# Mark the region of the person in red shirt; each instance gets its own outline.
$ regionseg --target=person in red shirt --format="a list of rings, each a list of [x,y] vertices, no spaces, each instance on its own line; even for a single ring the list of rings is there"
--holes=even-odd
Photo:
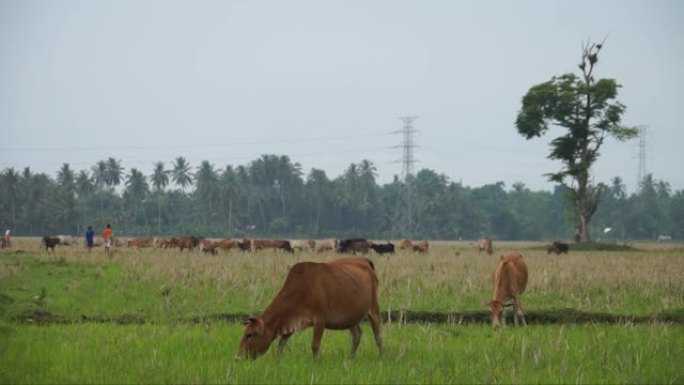
[[[103,235],[105,250],[105,254],[109,256],[111,248],[113,239],[113,234],[112,236],[113,231],[110,224],[107,224],[105,230],[103,231]]]

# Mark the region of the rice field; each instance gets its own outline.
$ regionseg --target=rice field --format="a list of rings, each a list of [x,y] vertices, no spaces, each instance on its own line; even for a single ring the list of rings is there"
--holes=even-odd
[[[480,254],[466,242],[432,242],[429,254],[398,253],[392,256],[369,255],[375,264],[380,283],[380,303],[385,321],[382,327],[385,350],[382,356],[377,355],[368,324],[361,325],[364,333],[356,359],[349,358],[350,338],[347,332],[325,331],[319,361],[311,360],[311,330],[294,334],[281,357],[273,350],[259,360],[233,361],[242,331],[241,319],[264,309],[280,288],[290,266],[299,261],[333,259],[335,254],[234,253],[214,255],[150,249],[115,249],[110,259],[100,249],[89,253],[77,246],[60,248],[52,255],[38,249],[38,239],[17,239],[12,249],[0,251],[0,383],[571,383],[681,383],[684,379],[684,265],[684,247],[680,244],[637,244],[634,251],[571,251],[569,255],[548,255],[540,243],[495,243],[495,255]],[[500,254],[511,251],[522,252],[530,272],[529,286],[522,298],[528,327],[494,329],[488,324],[485,303],[492,295],[491,273]]]

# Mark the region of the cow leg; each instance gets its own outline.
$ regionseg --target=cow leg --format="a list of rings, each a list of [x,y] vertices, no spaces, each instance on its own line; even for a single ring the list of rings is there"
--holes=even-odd
[[[313,321],[313,333],[312,346],[311,346],[314,359],[317,359],[321,341],[323,334],[325,326],[325,321],[318,319]]]
[[[380,332],[380,314],[379,307],[376,302],[373,306],[369,315],[369,317],[374,335],[376,345],[380,354],[382,354],[382,340]]]
[[[291,334],[287,334],[285,335],[281,335],[281,336],[279,340],[278,348],[277,350],[278,354],[281,354]]]
[[[349,329],[351,333],[352,339],[351,357],[353,358],[354,357],[360,341],[362,333],[361,329],[359,324],[356,324]]]
[[[520,299],[520,296],[516,296],[514,300],[514,311],[515,311],[514,315],[515,325],[518,326],[518,316],[520,316],[522,321],[523,325],[526,326],[526,323]]]

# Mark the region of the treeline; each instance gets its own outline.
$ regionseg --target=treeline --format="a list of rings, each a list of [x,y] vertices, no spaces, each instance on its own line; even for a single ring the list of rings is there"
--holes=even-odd
[[[245,165],[217,168],[207,160],[194,168],[182,157],[176,158],[167,168],[163,162],[157,162],[152,175],[145,175],[134,167],[126,172],[120,160],[112,158],[98,162],[91,169],[75,171],[65,163],[53,178],[43,173],[33,173],[29,167],[20,170],[5,168],[0,175],[0,226],[12,229],[14,235],[82,234],[89,224],[98,230],[110,222],[118,235],[201,235],[209,237],[261,237],[310,238],[363,236],[375,239],[394,239],[406,236],[400,226],[406,203],[400,203],[405,186],[397,177],[389,184],[377,185],[376,168],[368,159],[349,166],[343,174],[331,179],[323,170],[315,169],[304,175],[299,164],[291,162],[288,156],[265,155]],[[507,187],[502,181],[478,187],[463,186],[432,170],[422,169],[411,180],[412,238],[417,239],[474,239],[487,236],[497,240],[531,240],[572,239],[574,232],[573,212],[565,188],[558,186],[552,191],[532,191],[520,182]],[[603,186],[605,193],[591,224],[593,238],[607,240],[655,239],[661,234],[671,235],[674,240],[684,238],[684,191],[672,192],[667,182],[654,180],[650,174],[643,181],[639,192],[628,196],[619,176]]]

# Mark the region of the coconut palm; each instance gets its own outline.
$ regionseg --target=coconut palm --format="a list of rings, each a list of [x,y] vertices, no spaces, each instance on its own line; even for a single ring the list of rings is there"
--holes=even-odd
[[[131,168],[130,173],[126,176],[125,187],[125,195],[132,203],[134,216],[134,220],[143,201],[149,192],[149,186],[145,177],[142,172],[141,172],[135,168]],[[145,214],[143,210],[143,215]],[[146,222],[146,215],[145,220]]]
[[[20,177],[19,173],[12,167],[10,168],[6,168],[1,175],[0,184],[2,187],[5,198],[9,202],[10,210],[11,225],[16,227],[16,205],[18,188]]]
[[[208,218],[215,215],[214,208],[214,203],[219,195],[220,190],[219,185],[218,175],[211,163],[205,160],[201,162],[201,165],[199,166],[195,175],[196,188],[195,192],[195,196],[200,206],[204,208],[205,212],[201,215],[206,225]]]
[[[176,158],[171,171],[171,178],[176,185],[181,187],[184,191],[186,187],[192,184],[193,180],[193,176],[190,171],[191,167],[184,157],[180,156]]]
[[[75,175],[73,171],[70,167],[68,163],[64,163],[60,169],[57,174],[57,183],[61,188],[64,193],[70,194],[74,192],[75,188]]]
[[[116,187],[121,183],[121,179],[123,175],[124,169],[121,164],[121,161],[111,157],[109,157],[106,162],[105,183],[110,187]]]
[[[94,183],[97,188],[101,188],[106,185],[107,173],[107,164],[103,159],[95,164],[92,168],[92,175]]]
[[[228,214],[227,223],[228,233],[232,235],[233,229],[233,211],[234,203],[238,200],[241,193],[239,178],[235,170],[233,170],[232,166],[228,165],[223,171],[220,177],[221,198],[228,205]]]
[[[161,234],[161,204],[163,195],[163,191],[165,187],[169,184],[170,176],[169,178],[170,171],[164,169],[164,162],[159,161],[154,164],[154,169],[153,173],[150,177],[153,187],[157,196],[158,212],[158,219],[157,234]]]
[[[75,189],[77,194],[81,197],[89,195],[94,191],[93,181],[87,170],[80,170],[75,182]]]

